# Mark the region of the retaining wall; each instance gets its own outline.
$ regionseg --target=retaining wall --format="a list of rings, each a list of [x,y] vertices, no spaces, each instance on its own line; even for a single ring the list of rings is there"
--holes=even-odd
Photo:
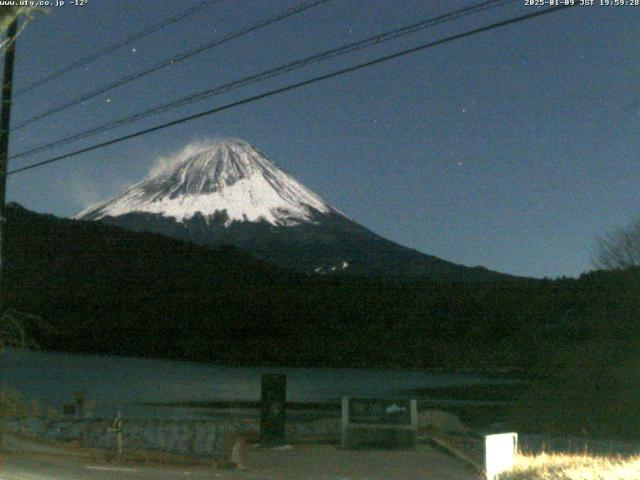
[[[258,435],[260,426],[254,421],[250,422],[232,419],[226,420],[192,420],[154,419],[128,420],[124,419],[122,425],[123,449],[133,449],[154,450],[177,454],[199,456],[215,456],[223,454],[223,441],[230,434]],[[112,421],[93,419],[74,419],[19,418],[6,421],[6,426],[16,433],[34,437],[63,441],[77,441],[82,447],[97,448],[116,448],[116,435],[109,430]],[[334,439],[338,437],[339,419],[324,419],[312,422],[287,424],[287,434],[288,438],[310,436]]]

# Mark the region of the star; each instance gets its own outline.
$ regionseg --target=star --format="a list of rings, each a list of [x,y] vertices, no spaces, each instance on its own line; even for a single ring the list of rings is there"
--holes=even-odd
[[[106,101],[107,103],[111,103],[111,98],[107,98]]]
[[[136,48],[133,48],[131,49],[132,53],[136,53],[137,52]]]

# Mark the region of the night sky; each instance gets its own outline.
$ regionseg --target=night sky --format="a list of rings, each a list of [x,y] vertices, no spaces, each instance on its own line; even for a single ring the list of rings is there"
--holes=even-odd
[[[640,158],[640,6],[577,7],[457,41],[63,161],[9,177],[8,198],[36,211],[69,217],[92,203],[108,198],[145,176],[157,158],[179,151],[192,142],[233,136],[250,142],[280,166],[355,221],[394,241],[453,262],[534,277],[576,276],[588,269],[595,236],[632,220],[640,213]],[[222,45],[12,133],[12,154],[144,109],[318,52],[474,3],[469,1],[383,0],[336,0]],[[14,100],[13,125],[40,112],[299,3],[291,0],[226,0]],[[25,28],[17,43],[15,85],[17,90],[65,65],[199,3],[192,0],[89,0],[85,7],[66,5],[37,18]],[[407,37],[171,111],[49,152],[10,162],[10,169],[379,56],[535,10],[521,2],[441,25]]]

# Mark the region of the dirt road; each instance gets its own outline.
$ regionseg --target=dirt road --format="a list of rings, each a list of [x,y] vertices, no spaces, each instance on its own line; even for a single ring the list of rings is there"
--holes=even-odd
[[[68,447],[57,451],[55,447],[49,445],[40,451],[27,453],[16,451],[2,453],[2,465],[0,469],[0,480],[95,480],[118,479],[128,480],[175,479],[266,480],[474,480],[481,478],[473,468],[441,451],[430,446],[421,445],[414,451],[370,450],[343,450],[331,445],[297,445],[287,448],[271,449],[249,448],[246,453],[247,470],[237,471],[220,469],[208,464],[195,466],[151,465],[135,462],[119,464],[108,463],[95,456],[87,455],[71,455]]]

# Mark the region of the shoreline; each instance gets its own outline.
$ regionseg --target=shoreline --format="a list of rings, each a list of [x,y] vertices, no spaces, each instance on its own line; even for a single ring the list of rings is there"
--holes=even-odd
[[[176,362],[224,368],[306,369],[315,370],[325,369],[348,370],[364,370],[401,371],[468,376],[485,376],[491,379],[521,380],[531,379],[527,369],[513,366],[497,367],[451,367],[441,366],[421,367],[397,365],[376,364],[368,365],[329,364],[323,365],[302,363],[298,364],[292,364],[261,362],[241,362],[231,363],[204,361],[182,357],[135,355],[124,355],[115,353],[93,352],[45,348],[36,349],[7,347],[0,352],[0,358],[5,352],[24,353],[32,352],[37,353],[64,354],[92,357],[105,357],[122,359]]]

